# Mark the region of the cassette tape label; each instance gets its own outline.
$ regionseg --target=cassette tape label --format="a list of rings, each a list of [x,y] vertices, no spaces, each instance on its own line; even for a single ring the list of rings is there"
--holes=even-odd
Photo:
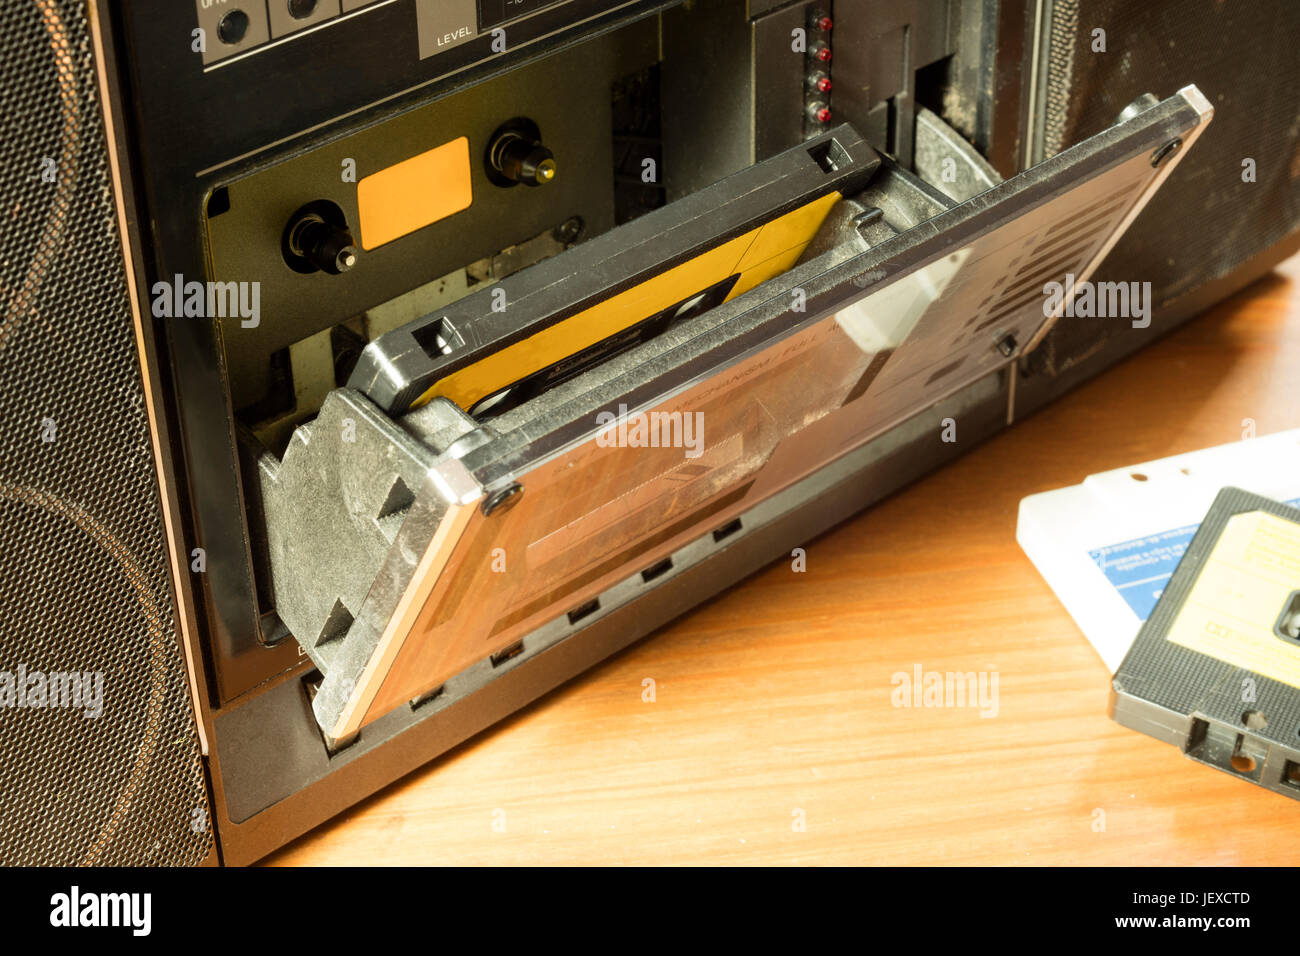
[[[840,195],[832,192],[614,295],[442,379],[420,396],[417,405],[441,395],[467,408],[567,356],[572,356],[670,305],[703,293],[728,277],[737,276],[724,299],[732,299],[793,266]]]
[[[1300,525],[1260,510],[1231,516],[1166,637],[1174,643],[1300,688],[1300,647],[1279,637],[1274,628],[1290,597],[1300,585]]]

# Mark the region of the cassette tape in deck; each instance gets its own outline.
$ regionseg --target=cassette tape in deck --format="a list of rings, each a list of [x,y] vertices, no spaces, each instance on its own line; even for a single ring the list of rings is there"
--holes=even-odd
[[[823,487],[831,463],[862,453],[873,438],[966,388],[1011,388],[1016,360],[1039,341],[1061,312],[1043,309],[1043,281],[1065,271],[1084,281],[1198,136],[1213,111],[1193,86],[1038,167],[962,202],[878,154],[848,125],[826,132],[667,206],[371,341],[345,387],[330,392],[315,420],[298,428],[283,455],[257,453],[257,484],[275,611],[323,674],[311,703],[323,733],[337,747],[408,701],[442,707],[531,656],[561,651],[567,637],[755,531]]]

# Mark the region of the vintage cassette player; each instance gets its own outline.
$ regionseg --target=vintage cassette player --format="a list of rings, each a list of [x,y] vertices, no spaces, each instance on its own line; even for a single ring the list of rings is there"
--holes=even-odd
[[[12,215],[0,264],[0,434],[11,436],[0,462],[0,606],[13,611],[0,650],[32,672],[112,672],[114,701],[98,722],[9,708],[0,713],[0,862],[185,863],[254,861],[483,730],[835,524],[976,444],[1257,276],[1300,244],[1294,157],[1296,15],[1237,4],[1122,4],[1134,54],[1089,55],[1089,24],[1069,5],[977,0],[39,0],[0,11],[0,82],[14,106],[16,162],[0,164]],[[1154,283],[1152,324],[1077,320],[1071,298],[1043,291],[1137,275]],[[1258,181],[1236,183],[1242,156],[1256,159]],[[935,441],[946,420],[960,422],[961,443]]]

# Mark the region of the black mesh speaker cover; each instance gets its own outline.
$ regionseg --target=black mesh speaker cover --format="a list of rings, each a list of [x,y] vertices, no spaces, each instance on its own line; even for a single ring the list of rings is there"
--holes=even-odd
[[[1227,275],[1238,266],[1300,228],[1300,3],[1282,0],[1052,0],[1044,90],[1044,156],[1050,156],[1111,125],[1129,102],[1147,91],[1162,99],[1186,84],[1196,84],[1216,109],[1213,121],[1094,275],[1094,281],[1150,281],[1153,294],[1153,324],[1159,324],[1160,309],[1203,284]],[[1109,330],[1092,321],[1060,322],[1043,347],[1071,354]],[[1243,181],[1243,161],[1253,159],[1255,182]],[[1094,51],[1095,30],[1104,30],[1105,52]]]
[[[82,0],[6,0],[0,7],[0,378],[0,864],[192,864],[205,860],[211,844],[208,804],[183,658],[176,636],[160,502],[117,224],[91,38]]]

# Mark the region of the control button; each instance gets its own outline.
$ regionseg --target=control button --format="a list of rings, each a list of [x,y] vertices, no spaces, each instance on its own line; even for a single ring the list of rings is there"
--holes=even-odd
[[[203,41],[200,51],[204,66],[244,53],[267,42],[270,38],[267,4],[264,0],[226,0],[218,4],[211,0],[195,0],[196,19]]]
[[[816,61],[822,63],[829,63],[832,58],[831,48],[824,42],[818,41],[809,48],[809,55]]]
[[[310,27],[340,15],[341,11],[341,0],[269,0],[268,6],[271,38],[276,39]]]
[[[247,14],[241,9],[235,9],[224,14],[218,24],[218,37],[224,43],[230,45],[236,45],[242,41],[247,34],[250,24],[250,20]]]
[[[823,32],[830,32],[833,28],[833,21],[830,16],[821,11],[816,11],[811,18],[812,29]]]

